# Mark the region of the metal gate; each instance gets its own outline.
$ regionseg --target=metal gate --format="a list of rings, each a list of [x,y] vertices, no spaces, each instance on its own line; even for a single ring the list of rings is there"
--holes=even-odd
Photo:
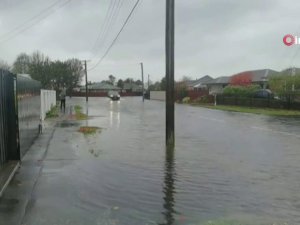
[[[19,136],[18,123],[17,107],[16,88],[16,76],[7,71],[0,70],[0,169],[8,160],[20,160]]]

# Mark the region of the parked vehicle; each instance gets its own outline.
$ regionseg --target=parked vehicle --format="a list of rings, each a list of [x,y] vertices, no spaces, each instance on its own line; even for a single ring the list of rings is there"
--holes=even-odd
[[[274,98],[274,95],[271,90],[267,89],[261,89],[257,91],[254,93],[254,98]]]
[[[113,101],[117,101],[120,100],[120,94],[116,91],[109,91],[108,93],[108,97]]]

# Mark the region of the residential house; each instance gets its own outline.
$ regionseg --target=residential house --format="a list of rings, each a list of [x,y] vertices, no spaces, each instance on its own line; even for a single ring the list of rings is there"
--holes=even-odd
[[[188,90],[200,90],[207,89],[207,87],[206,83],[214,79],[208,75],[207,75],[195,80],[190,80],[185,82],[188,88]]]
[[[88,85],[88,88],[89,92],[100,92],[117,91],[121,91],[121,88],[117,87],[105,82],[100,82],[102,83],[95,83]],[[86,91],[85,86],[84,86],[80,88],[80,92],[84,92]]]
[[[256,84],[261,86],[261,88],[267,88],[268,81],[270,77],[278,74],[279,72],[269,69],[260,69],[262,70],[245,71],[234,75],[230,77],[229,85],[245,85]]]
[[[230,76],[219,77],[205,83],[207,86],[209,90],[209,94],[219,94],[223,93],[223,90],[226,86],[231,85],[244,85],[257,84],[261,86],[261,88],[268,88],[268,81],[270,77],[278,74],[279,72],[269,69],[260,69],[262,70],[258,70],[246,71]]]
[[[133,92],[138,93],[142,93],[142,85],[138,85],[134,83],[124,83],[123,90],[124,91],[128,93]]]
[[[231,77],[222,76],[224,77],[219,77],[209,81],[205,83],[204,83],[207,87],[209,90],[209,94],[212,95],[219,94],[223,93],[223,89],[229,84],[230,78]]]

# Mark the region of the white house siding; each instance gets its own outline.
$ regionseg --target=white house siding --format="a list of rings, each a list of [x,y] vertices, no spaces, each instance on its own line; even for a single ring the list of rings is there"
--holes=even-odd
[[[156,100],[165,101],[165,95],[166,97],[165,91],[150,91],[150,100]]]

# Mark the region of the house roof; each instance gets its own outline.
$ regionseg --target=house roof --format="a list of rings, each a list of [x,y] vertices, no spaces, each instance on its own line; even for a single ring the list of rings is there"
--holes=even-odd
[[[142,89],[142,87],[134,83],[124,83],[123,89],[127,90],[132,89]]]
[[[287,69],[286,69],[282,71],[281,72],[281,73],[288,74],[292,75],[293,73],[293,69],[295,73],[298,74],[300,73],[300,68],[289,68]]]
[[[279,72],[269,69],[260,69],[262,70],[258,70],[246,71],[235,74],[231,76],[225,76],[219,77],[205,83],[206,84],[226,84],[230,83],[231,79],[234,77],[247,74],[247,75],[251,77],[251,82],[262,82],[269,78],[270,77],[278,74]]]
[[[262,82],[269,78],[269,77],[277,74],[280,73],[274,70],[268,69],[262,69],[260,70],[245,71],[234,75],[233,76],[245,74],[247,73],[251,75],[252,82]]]
[[[226,76],[221,76],[223,77],[219,77],[211,80],[207,82],[204,83],[206,84],[228,84],[230,79],[230,77]]]
[[[190,87],[198,87],[208,82],[209,81],[213,80],[213,78],[208,75],[206,75],[201,78],[194,80],[186,81],[187,86]]]
[[[94,83],[90,85],[88,85],[88,89],[97,90],[120,90],[120,88],[104,82],[100,82],[102,83]],[[81,89],[85,88],[86,87],[82,87]]]

